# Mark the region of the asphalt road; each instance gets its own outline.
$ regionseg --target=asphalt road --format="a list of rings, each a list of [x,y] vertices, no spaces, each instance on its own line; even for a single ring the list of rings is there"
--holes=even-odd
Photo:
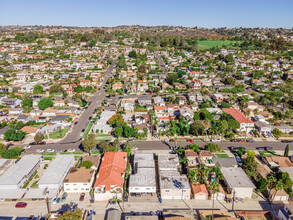
[[[261,147],[268,146],[273,147],[274,150],[284,150],[287,144],[288,143],[274,142],[262,142],[264,141],[251,143],[247,142],[235,142],[223,141],[222,143],[220,142],[218,143],[221,147],[224,150],[228,150],[228,147],[244,147],[248,150],[256,150],[256,147]],[[132,146],[136,146],[139,150],[168,150],[169,146],[167,145],[174,146],[175,146],[175,142],[167,142],[167,144],[166,144],[161,141],[135,141],[130,143]],[[197,141],[193,142],[199,146],[203,146],[212,142]],[[183,146],[187,145],[191,144],[193,144],[188,142],[178,141],[176,146]],[[292,150],[293,143],[289,143],[290,150]]]
[[[91,103],[88,105],[87,109],[84,110],[78,121],[76,125],[73,126],[72,130],[64,139],[57,143],[52,144],[40,145],[32,145],[30,149],[26,150],[27,153],[32,153],[36,151],[36,149],[55,149],[53,150],[59,149],[63,150],[70,149],[80,150],[81,140],[81,131],[87,127],[86,123],[91,119],[88,118],[94,114],[95,108],[100,106],[102,101],[106,98],[106,93],[104,88],[102,88],[106,85],[107,79],[113,75],[112,72],[117,62],[117,59],[115,59],[105,72],[106,74],[105,78],[100,88],[96,94],[90,98]]]
[[[163,60],[159,54],[155,54],[156,57],[158,61],[159,66],[162,71],[165,71],[165,64]]]

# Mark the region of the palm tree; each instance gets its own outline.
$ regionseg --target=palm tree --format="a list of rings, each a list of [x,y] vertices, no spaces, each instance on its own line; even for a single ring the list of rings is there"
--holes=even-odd
[[[270,189],[270,193],[272,188],[273,190],[273,188],[275,185],[275,184],[277,181],[276,177],[274,175],[270,175],[269,177],[268,175],[267,182],[268,188]]]
[[[186,164],[188,162],[188,158],[187,157],[183,157],[180,161],[182,162],[180,163]]]
[[[195,170],[197,178],[197,182],[201,184],[206,184],[208,176],[209,170],[205,165],[201,165],[200,167]]]

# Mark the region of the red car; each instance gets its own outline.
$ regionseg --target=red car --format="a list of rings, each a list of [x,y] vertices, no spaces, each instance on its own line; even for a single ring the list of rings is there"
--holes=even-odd
[[[80,201],[84,201],[85,193],[81,193],[79,200]]]
[[[187,139],[187,142],[194,142],[194,140],[192,139]]]
[[[27,205],[27,203],[22,202],[18,202],[15,206],[15,208],[25,208]]]
[[[245,140],[241,139],[239,139],[238,142],[245,142]]]

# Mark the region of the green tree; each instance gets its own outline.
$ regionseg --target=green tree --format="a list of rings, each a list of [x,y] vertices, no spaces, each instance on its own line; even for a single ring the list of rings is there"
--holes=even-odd
[[[117,138],[112,142],[112,146],[117,150],[119,150],[121,145],[121,144],[118,138]]]
[[[288,157],[289,155],[289,144],[287,144],[284,152],[284,156]]]
[[[96,142],[95,135],[93,134],[89,134],[82,142],[82,146],[84,150],[84,151],[89,152],[96,147]]]
[[[34,137],[35,142],[39,143],[42,142],[43,138],[44,140],[44,135],[40,133],[37,133]]]
[[[173,84],[177,81],[178,77],[177,73],[173,72],[174,73],[168,73],[167,79],[168,83],[170,83],[171,85],[175,85]]]
[[[40,85],[35,85],[33,91],[34,94],[42,94],[43,92],[43,87]]]
[[[83,160],[80,164],[80,167],[85,167],[86,169],[90,169],[92,166],[92,162],[88,160],[84,161]]]
[[[187,157],[183,157],[180,161],[182,162],[180,163],[186,164],[188,161]]]
[[[203,135],[205,132],[205,127],[201,121],[195,121],[191,124],[190,129],[191,134],[196,136]]]
[[[55,93],[62,92],[63,90],[62,86],[59,84],[55,84],[53,85],[49,88],[49,92],[50,94]]]
[[[232,53],[228,53],[230,54],[226,55],[225,59],[227,63],[230,63],[234,62],[234,58]]]
[[[198,120],[200,120],[200,117],[198,113],[196,112],[195,111],[193,118],[195,121]]]
[[[263,178],[262,178],[257,182],[258,186],[258,189],[262,192],[266,191],[267,189],[267,179]]]
[[[33,104],[33,99],[29,98],[25,98],[27,99],[23,99],[22,102],[22,106],[24,110],[30,110],[28,109],[32,108]]]
[[[11,128],[7,130],[4,134],[4,138],[5,140],[18,141],[22,140],[25,135],[25,133],[23,131],[19,130],[18,131],[14,129]]]
[[[22,150],[24,149],[20,147],[15,147],[11,149],[10,149],[5,152],[4,152],[0,155],[5,159],[11,159],[16,158],[20,155]]]
[[[129,126],[125,126],[123,130],[124,136],[128,138],[128,137],[132,137],[134,135],[134,131],[133,128],[132,128]]]
[[[49,98],[43,98],[45,99],[41,99],[38,104],[39,109],[44,110],[48,108],[53,106],[53,101]]]
[[[216,143],[210,143],[206,145],[205,144],[205,149],[211,152],[220,152],[221,151],[221,147]]]
[[[282,134],[282,133],[279,129],[275,128],[272,132],[273,135],[278,139]]]
[[[136,51],[133,50],[129,52],[129,57],[132,58],[137,58],[137,54]]]
[[[121,127],[116,127],[114,131],[115,136],[118,137],[122,137],[123,133],[123,128]]]

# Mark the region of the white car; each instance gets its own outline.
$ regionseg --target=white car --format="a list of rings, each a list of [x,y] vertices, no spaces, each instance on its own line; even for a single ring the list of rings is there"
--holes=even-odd
[[[51,149],[47,149],[46,152],[51,153],[52,153],[56,150]]]
[[[68,149],[67,152],[75,152],[75,149]]]
[[[42,149],[37,149],[36,152],[39,153],[43,153],[45,151]]]
[[[220,140],[218,139],[212,139],[211,142],[220,142]]]
[[[32,146],[28,145],[23,148],[24,149],[30,149],[31,147]]]

